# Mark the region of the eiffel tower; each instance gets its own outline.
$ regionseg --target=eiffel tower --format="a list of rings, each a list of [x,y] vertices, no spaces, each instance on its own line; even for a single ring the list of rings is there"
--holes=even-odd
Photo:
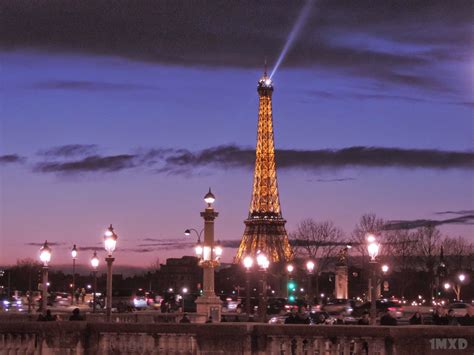
[[[235,259],[238,263],[247,255],[255,256],[259,251],[265,254],[271,262],[289,261],[293,256],[285,227],[286,220],[282,216],[279,199],[275,159],[272,108],[272,101],[273,85],[265,70],[263,77],[259,80],[257,89],[259,97],[258,135],[256,149],[256,158],[252,198],[248,217],[245,221],[245,230]]]

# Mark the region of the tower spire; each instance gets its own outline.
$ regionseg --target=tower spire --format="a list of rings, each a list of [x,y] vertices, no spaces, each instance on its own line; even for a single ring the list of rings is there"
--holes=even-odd
[[[256,156],[252,195],[248,218],[244,222],[246,227],[236,258],[237,262],[249,255],[254,255],[260,250],[273,262],[286,261],[291,259],[293,255],[285,227],[286,221],[282,218],[278,189],[275,159],[272,106],[273,83],[267,76],[265,72],[263,77],[259,80],[257,89],[259,97],[258,131],[256,149]]]

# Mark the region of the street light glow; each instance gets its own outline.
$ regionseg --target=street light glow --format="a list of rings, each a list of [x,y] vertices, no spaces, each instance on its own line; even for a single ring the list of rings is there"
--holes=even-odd
[[[261,268],[266,269],[269,267],[269,261],[266,255],[262,254],[259,254],[257,257],[257,263]]]
[[[251,256],[247,256],[243,259],[243,263],[244,267],[248,270],[253,266],[253,262],[254,262],[252,257]]]
[[[306,267],[309,273],[312,273],[314,269],[315,265],[316,264],[312,261],[310,260],[306,263]]]
[[[99,257],[98,259],[97,254],[98,253],[94,252],[93,256],[90,261],[91,263],[92,268],[95,270],[98,268],[99,264]]]
[[[51,250],[46,240],[45,243],[43,245],[40,250],[40,259],[43,263],[44,266],[47,266],[51,259]]]
[[[294,270],[294,266],[292,264],[288,264],[290,265],[287,265],[287,269],[288,273],[292,273]]]
[[[385,264],[384,264],[381,269],[382,269],[383,274],[384,273],[387,273],[389,269],[389,266]]]
[[[215,197],[211,191],[211,188],[209,188],[209,192],[205,195],[204,200],[208,205],[209,207],[214,203],[215,199]]]
[[[371,259],[371,260],[375,260],[379,252],[379,246],[378,244],[374,242],[370,242],[368,246],[368,253]]]
[[[374,235],[372,234],[368,234],[366,238],[367,242],[370,243],[374,243],[376,239]]]
[[[460,274],[458,277],[459,281],[464,282],[466,278],[467,277],[463,274]]]
[[[77,249],[75,244],[74,243],[71,253],[71,255],[73,259],[76,259],[78,252],[77,254]]]
[[[108,256],[111,256],[115,249],[118,236],[116,234],[111,224],[104,234],[104,247],[108,254]]]
[[[449,283],[445,283],[444,286],[444,287],[447,291],[451,286]]]

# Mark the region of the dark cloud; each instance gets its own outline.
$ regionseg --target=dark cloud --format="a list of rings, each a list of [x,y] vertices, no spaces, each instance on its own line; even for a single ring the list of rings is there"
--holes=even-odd
[[[31,87],[35,89],[46,90],[68,90],[91,91],[124,91],[147,90],[157,90],[158,88],[152,86],[135,84],[127,83],[113,83],[107,82],[85,81],[76,81],[64,80],[62,81],[49,81],[36,83]]]
[[[97,150],[97,145],[91,144],[68,144],[70,145],[65,145],[51,148],[46,150],[40,150],[37,154],[50,157],[71,157],[89,155],[95,153]]]
[[[114,172],[132,168],[135,166],[134,159],[137,158],[133,155],[122,154],[124,155],[104,156],[100,156],[96,155],[87,157],[76,161],[60,162],[42,162],[35,165],[34,170],[38,172],[47,173],[75,174],[87,172]]]
[[[429,149],[411,149],[368,147],[351,147],[337,150],[302,150],[284,149],[276,150],[275,155],[279,169],[288,169],[292,168],[309,169],[356,167],[386,167],[411,168],[450,169],[455,168],[474,169],[474,152],[467,152],[445,151]],[[190,168],[209,165],[225,168],[240,167],[252,168],[255,158],[255,150],[248,148],[243,148],[233,145],[227,145],[202,150],[197,152],[183,151],[178,151],[166,157],[164,166],[160,171],[173,173],[180,172],[185,168]]]
[[[353,181],[357,179],[353,178],[339,178],[325,179],[319,178],[321,179],[316,179],[317,182],[338,182]],[[310,181],[312,181],[311,179]]]
[[[383,229],[388,230],[411,229],[423,227],[433,227],[441,225],[451,224],[474,225],[474,214],[467,214],[458,217],[447,219],[441,220],[421,219],[417,220],[397,221],[391,221],[384,225]]]
[[[16,154],[9,154],[7,155],[0,155],[0,165],[2,164],[21,163],[22,163],[27,159],[23,157]]]
[[[238,2],[169,0],[165,1],[135,0],[132,7],[128,0],[66,0],[60,1],[6,0],[0,3],[3,24],[0,39],[0,46],[6,49],[29,48],[44,50],[118,56],[135,60],[194,66],[260,67],[264,56],[276,59],[293,25],[304,2],[281,0],[263,1],[243,0]],[[284,62],[287,67],[315,66],[386,82],[439,90],[447,88],[444,83],[418,70],[441,60],[467,60],[469,52],[467,43],[471,43],[472,2],[467,0],[450,1],[440,0],[415,0],[409,1],[387,0],[318,0],[308,16],[308,20]],[[382,43],[413,44],[412,51],[400,51],[389,45],[370,45],[370,40],[375,38]],[[356,35],[363,39],[355,41],[349,40]]]
[[[78,160],[68,161],[51,161],[36,163],[35,171],[45,173],[76,174],[90,172],[112,172],[143,167],[148,168],[158,173],[164,173],[174,175],[182,175],[202,168],[215,167],[223,169],[238,168],[252,169],[255,159],[255,149],[241,147],[234,145],[223,145],[194,152],[182,149],[155,149],[148,151],[143,150],[139,153],[108,156],[93,155]],[[350,147],[337,150],[304,150],[284,149],[276,150],[276,160],[279,169],[304,169],[308,170],[335,169],[350,167],[383,168],[391,168],[458,169],[474,169],[474,152],[466,151],[445,151],[430,149],[414,149],[367,147]],[[354,178],[320,180],[320,182],[339,181],[346,181]]]
[[[28,242],[24,245],[31,246],[42,247],[44,244],[44,242]],[[61,246],[66,244],[63,242],[49,242],[48,240],[48,245],[51,246]]]
[[[449,210],[451,211],[443,211],[437,212],[434,214],[443,215],[448,214],[461,215],[465,215],[470,214],[474,215],[474,210],[463,210],[453,211]]]

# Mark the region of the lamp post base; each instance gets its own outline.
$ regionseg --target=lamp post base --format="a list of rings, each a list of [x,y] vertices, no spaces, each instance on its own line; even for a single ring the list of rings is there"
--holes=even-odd
[[[209,317],[212,317],[212,322],[220,322],[221,316],[222,302],[219,297],[210,295],[212,296],[202,296],[198,298],[195,302],[197,307],[197,313],[205,313],[209,321]]]

